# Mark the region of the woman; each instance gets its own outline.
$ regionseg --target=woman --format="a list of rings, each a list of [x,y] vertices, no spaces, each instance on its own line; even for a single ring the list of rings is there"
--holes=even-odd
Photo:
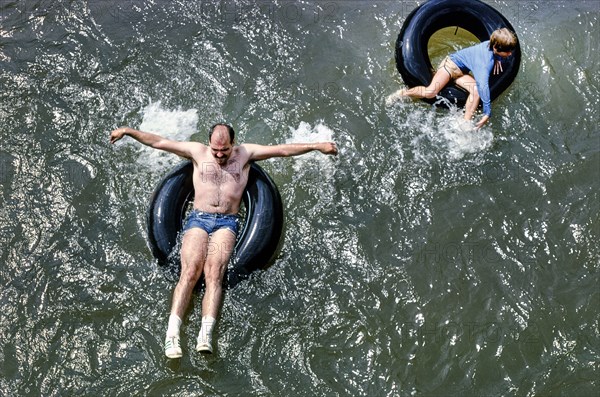
[[[476,124],[476,128],[481,128],[489,119],[491,115],[491,104],[489,84],[490,73],[496,75],[502,72],[502,60],[511,56],[517,44],[517,39],[514,33],[505,27],[494,31],[491,35],[489,40],[468,48],[459,51],[448,56],[442,61],[429,86],[419,86],[408,89],[402,89],[388,96],[385,102],[389,105],[403,97],[420,98],[433,98],[451,81],[469,93],[465,107],[464,120],[471,120],[478,105],[480,98],[483,103],[483,117]],[[468,73],[472,71],[473,77]]]

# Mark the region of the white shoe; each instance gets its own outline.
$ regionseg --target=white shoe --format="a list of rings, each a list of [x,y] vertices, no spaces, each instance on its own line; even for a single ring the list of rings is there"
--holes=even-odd
[[[201,353],[205,353],[212,354],[213,350],[212,345],[212,335],[208,334],[209,335],[202,335],[205,333],[201,332],[198,336],[197,340],[196,351]]]
[[[182,350],[180,346],[180,340],[179,336],[175,336],[173,337],[167,337],[165,340],[165,355],[169,358],[173,359],[182,357]]]

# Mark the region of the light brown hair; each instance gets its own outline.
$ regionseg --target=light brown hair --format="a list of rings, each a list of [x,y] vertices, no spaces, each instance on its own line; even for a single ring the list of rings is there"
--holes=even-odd
[[[496,29],[490,36],[489,50],[495,49],[500,52],[504,52],[513,51],[517,45],[517,38],[515,34],[506,28]]]

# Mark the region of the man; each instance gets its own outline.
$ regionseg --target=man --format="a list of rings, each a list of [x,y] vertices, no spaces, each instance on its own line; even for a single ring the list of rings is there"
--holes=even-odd
[[[111,132],[110,142],[114,143],[127,135],[150,147],[167,151],[191,160],[193,164],[193,183],[195,191],[193,210],[188,217],[184,226],[184,234],[181,249],[181,275],[174,291],[165,342],[165,355],[170,358],[178,358],[182,356],[179,336],[182,318],[190,300],[193,289],[203,272],[206,288],[202,304],[202,324],[197,340],[196,351],[212,354],[212,332],[222,300],[222,287],[225,271],[235,244],[238,226],[238,213],[242,196],[246,186],[251,162],[270,158],[295,156],[317,150],[325,154],[337,155],[336,143],[330,142],[284,144],[269,146],[250,144],[234,145],[235,135],[233,128],[226,124],[215,124],[209,132],[209,146],[196,142],[182,142],[170,140],[154,134],[123,127]]]

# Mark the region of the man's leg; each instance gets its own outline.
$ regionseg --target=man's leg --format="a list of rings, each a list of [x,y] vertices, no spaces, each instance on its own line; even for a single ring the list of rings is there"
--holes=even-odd
[[[465,105],[465,109],[464,120],[471,120],[479,104],[480,98],[477,88],[476,82],[474,78],[470,75],[464,75],[456,79],[456,85],[466,90],[469,94]]]
[[[179,329],[184,314],[188,306],[194,288],[202,273],[208,249],[208,234],[203,230],[199,228],[192,228],[185,233],[183,238],[181,252],[181,272],[180,277],[173,293],[171,309],[165,344],[165,354],[170,358],[177,358],[182,356],[179,340]]]
[[[232,232],[226,229],[219,229],[213,233],[210,239],[204,270],[205,283],[206,287],[205,294],[202,303],[202,325],[198,337],[196,349],[201,352],[212,353],[212,331],[222,302],[223,294],[223,281],[232,252],[235,245],[236,237]]]
[[[171,313],[182,318],[188,306],[194,288],[202,273],[208,250],[208,234],[203,229],[197,228],[192,228],[187,231],[183,238],[181,250],[181,272],[179,280],[174,291],[171,309]]]

